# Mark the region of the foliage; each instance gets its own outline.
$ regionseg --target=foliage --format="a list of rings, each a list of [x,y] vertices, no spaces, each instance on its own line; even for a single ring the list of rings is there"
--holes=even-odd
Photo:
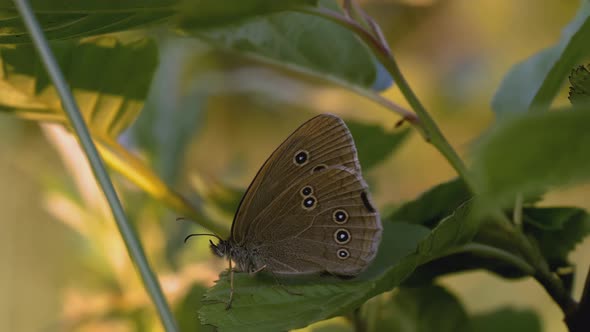
[[[34,10],[92,135],[108,165],[143,191],[120,180],[119,190],[129,205],[127,213],[153,246],[148,249],[158,271],[168,274],[168,284],[176,286],[169,299],[182,330],[209,330],[272,331],[299,328],[336,316],[347,315],[355,326],[363,325],[366,330],[430,331],[541,330],[536,313],[507,308],[483,314],[471,315],[451,292],[435,283],[438,277],[459,271],[484,269],[508,278],[535,277],[568,317],[579,312],[569,293],[572,285],[559,270],[573,265],[567,256],[590,231],[590,218],[585,210],[572,206],[538,206],[540,194],[587,181],[590,174],[588,93],[588,69],[576,64],[590,54],[590,2],[585,1],[557,44],[514,66],[505,77],[491,104],[499,119],[481,136],[471,150],[472,164],[467,168],[406,82],[377,23],[353,2],[294,0],[287,1],[249,0],[239,2],[158,0],[148,1],[125,0],[117,2],[87,1],[82,3],[53,0],[32,2]],[[188,185],[183,186],[181,174],[185,171],[185,156],[193,136],[203,134],[210,104],[223,94],[245,94],[256,100],[257,84],[241,82],[241,71],[249,71],[294,90],[299,82],[343,88],[378,103],[414,127],[456,169],[458,177],[433,187],[383,217],[384,233],[377,257],[367,271],[351,281],[317,276],[276,280],[269,275],[235,274],[235,297],[231,311],[224,310],[230,289],[228,273],[223,273],[210,289],[211,280],[199,276],[216,273],[190,260],[177,244],[195,226],[181,222],[176,230],[167,226],[172,214],[154,202],[159,202],[221,236],[227,236],[231,217],[245,188],[210,179],[205,172],[193,171]],[[48,192],[54,203],[78,211],[76,217],[55,214],[84,240],[97,263],[89,268],[98,282],[86,295],[92,299],[107,291],[116,302],[130,305],[88,309],[89,317],[80,314],[64,324],[78,328],[93,321],[126,320],[140,330],[154,324],[151,305],[146,296],[132,297],[128,291],[142,289],[130,262],[120,263],[123,246],[101,247],[117,234],[111,224],[96,221],[109,218],[103,206],[83,207],[91,203],[57,191]],[[71,129],[60,100],[11,1],[0,1],[4,25],[0,32],[0,94],[0,110],[10,115],[40,122],[54,122]],[[404,144],[411,131],[360,119],[364,116],[345,117],[355,139],[365,173],[377,169]],[[377,92],[394,80],[417,115],[395,105]],[[569,71],[571,108],[548,111]],[[278,93],[263,100],[287,105],[289,98]],[[83,197],[85,183],[77,179],[77,189]],[[264,117],[275,119],[275,115],[265,112]],[[152,34],[152,28],[168,29]],[[74,296],[64,302],[77,303]]]
[[[580,105],[586,104],[590,102],[590,71],[583,66],[580,66],[574,69],[573,69],[569,79],[571,86],[569,90],[569,99],[573,105]]]

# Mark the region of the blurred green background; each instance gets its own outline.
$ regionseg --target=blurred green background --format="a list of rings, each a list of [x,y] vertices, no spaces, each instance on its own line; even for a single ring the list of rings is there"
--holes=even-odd
[[[0,208],[3,213],[0,257],[4,263],[0,271],[0,331],[157,331],[161,329],[103,200],[73,139],[56,126],[35,124],[0,113],[0,177],[2,181]],[[161,63],[145,113],[120,140],[133,147],[162,177],[187,196],[204,190],[231,203],[236,199],[228,188],[245,188],[265,159],[292,130],[315,113],[330,112],[370,124],[382,124],[391,131],[399,118],[369,101],[345,91],[249,63],[227,72],[215,70],[226,63],[241,63],[229,56],[187,58],[194,46],[160,35]],[[488,104],[505,73],[515,63],[553,43],[577,9],[579,1],[436,0],[365,0],[360,3],[381,25],[408,80],[452,144],[468,162],[471,142],[495,120]],[[174,221],[178,214],[153,201],[120,176],[114,175],[115,181],[169,300],[174,304],[192,299],[195,309],[179,316],[196,321],[199,295],[226,267],[224,261],[211,257],[204,238],[183,246],[182,237],[196,229],[188,223]],[[539,285],[531,280],[504,280],[485,272],[473,272],[444,277],[441,282],[460,299],[470,314],[484,313],[503,307],[537,312],[544,331],[566,331],[559,309]],[[414,132],[404,145],[392,156],[366,174],[378,207],[395,206],[456,175],[440,154]],[[566,190],[554,191],[546,196],[543,204],[579,206],[590,210],[590,185],[580,185]],[[590,238],[578,246],[570,259],[578,265],[574,293],[579,296],[590,259]],[[198,78],[190,77],[186,85],[175,85],[172,77],[189,67],[188,61],[193,71],[205,73]],[[383,95],[406,106],[394,85]],[[232,220],[226,211],[211,211],[221,220]],[[558,106],[568,102],[564,92],[555,102]]]

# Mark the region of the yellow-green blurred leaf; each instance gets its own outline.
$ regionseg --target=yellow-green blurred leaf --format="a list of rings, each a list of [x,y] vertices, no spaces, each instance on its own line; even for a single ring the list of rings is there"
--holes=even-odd
[[[136,118],[144,103],[158,60],[156,44],[147,38],[127,43],[123,43],[114,38],[105,37],[86,41],[55,42],[51,44],[53,51],[83,115],[93,134],[115,137],[123,131]],[[38,57],[37,53],[31,45],[21,45],[14,47],[0,49],[0,60],[3,70],[0,76],[0,111],[11,112],[17,116],[33,120],[43,121],[47,120],[59,122],[63,124],[67,123],[59,97]]]

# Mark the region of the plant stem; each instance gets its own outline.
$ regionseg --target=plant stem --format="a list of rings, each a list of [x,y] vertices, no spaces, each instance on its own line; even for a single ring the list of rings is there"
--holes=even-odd
[[[511,266],[518,268],[522,272],[528,275],[532,276],[536,273],[534,267],[521,258],[507,251],[488,245],[477,243],[469,243],[465,245],[444,253],[445,257],[447,255],[466,252],[474,254],[481,257],[493,258],[506,263]]]
[[[356,33],[372,49],[379,60],[393,78],[402,93],[419,118],[426,140],[432,144],[447,160],[465,182],[472,193],[477,194],[475,182],[461,159],[449,143],[432,118],[420,102],[401,72],[393,55],[384,39],[377,32],[379,31],[376,24],[369,16],[363,17],[373,28],[373,33],[365,29],[348,15],[344,15],[322,8],[305,8],[300,11],[313,15],[319,16],[334,22]],[[537,279],[560,307],[567,317],[576,304],[565,290],[560,280],[551,273],[544,259],[537,248],[533,246],[523,233],[515,228],[499,209],[491,213],[492,218],[498,226],[506,230],[516,241],[516,245],[526,261],[527,266],[518,262],[507,256],[486,249],[485,254],[497,254],[497,258],[508,259],[519,266],[528,270],[533,269],[534,273],[529,273]]]
[[[193,220],[199,224],[220,236],[225,237],[229,236],[229,231],[227,225],[216,222],[205,215],[203,206],[193,204],[171,188],[164,182],[150,169],[146,167],[144,163],[117,142],[108,137],[99,137],[96,141],[97,147],[105,162],[114,170],[124,175],[128,179],[147,192],[159,201],[163,201],[176,210],[182,212],[187,219]]]
[[[393,78],[398,87],[412,108],[419,117],[426,140],[435,146],[457,172],[464,180],[470,189],[474,192],[475,186],[463,162],[448,142],[434,121],[418,99],[412,90],[402,74],[393,55],[386,44],[382,44],[380,39],[365,29],[359,24],[350,18],[324,8],[304,8],[299,10],[305,13],[322,17],[330,20],[353,31],[371,47],[382,64]]]
[[[27,0],[15,0],[16,7],[30,34],[36,49],[52,81],[59,93],[64,109],[86,155],[94,174],[104,193],[110,206],[128,251],[133,261],[139,270],[143,283],[156,306],[162,323],[167,331],[178,331],[176,324],[157,280],[149,265],[141,245],[133,229],[127,220],[123,209],[110,178],[99,155],[74,99],[37,20],[30,5]]]
[[[579,332],[588,331],[590,324],[590,267],[589,267],[585,282],[585,284],[579,304],[575,310],[566,315],[565,321],[568,327],[571,332]]]
[[[513,211],[513,224],[520,230],[522,230],[522,226],[523,206],[523,194],[519,192],[516,197],[514,206]]]
[[[367,330],[366,322],[363,318],[361,314],[361,311],[360,307],[355,309],[354,309],[350,316],[350,319],[353,324],[354,330],[356,332],[366,332]]]
[[[515,246],[527,262],[533,267],[535,272],[532,275],[544,288],[547,292],[559,306],[566,317],[576,310],[576,303],[564,287],[560,279],[554,274],[550,270],[547,262],[540,252],[526,236],[521,230],[516,228],[513,224],[501,219],[499,215],[493,215],[496,221],[495,226],[500,228],[505,237],[508,246]],[[506,220],[506,217],[502,215]]]

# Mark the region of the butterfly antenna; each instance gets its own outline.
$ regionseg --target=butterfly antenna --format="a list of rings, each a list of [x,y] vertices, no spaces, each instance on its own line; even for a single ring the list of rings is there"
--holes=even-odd
[[[184,243],[186,243],[189,238],[195,236],[211,236],[216,238],[221,241],[222,241],[221,237],[217,236],[219,235],[208,233],[194,233],[196,234],[191,234],[187,236],[184,240]],[[191,221],[191,219],[188,219],[184,217],[178,217],[177,216],[176,221]]]
[[[214,234],[208,233],[194,233],[196,234],[191,234],[187,236],[184,240],[184,243],[186,243],[188,239],[194,236],[211,236],[216,238],[221,241],[224,241],[219,236]]]

